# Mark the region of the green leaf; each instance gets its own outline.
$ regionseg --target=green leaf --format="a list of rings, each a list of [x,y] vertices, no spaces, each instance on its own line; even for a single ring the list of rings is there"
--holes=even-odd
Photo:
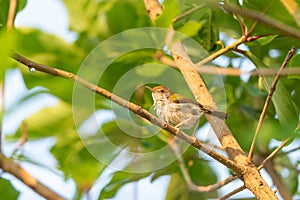
[[[0,3],[0,30],[2,30],[6,28],[7,18],[8,17],[9,3],[11,1],[7,0],[1,0]]]
[[[25,119],[27,126],[28,137],[31,138],[40,138],[49,136],[62,135],[61,131],[64,130],[73,131],[74,134],[78,134],[77,133],[74,126],[74,122],[72,114],[72,108],[70,105],[60,101],[55,106],[46,108],[43,109],[31,116],[27,119]],[[20,130],[13,136],[19,138],[21,135],[21,130]]]
[[[259,44],[263,46],[264,45],[266,45],[270,43],[276,38],[279,36],[277,35],[272,35],[268,36],[262,37],[256,40]]]
[[[168,200],[199,200],[214,199],[218,196],[217,195],[213,193],[213,195],[209,193],[202,193],[190,192],[188,187],[185,181],[179,172],[178,172],[171,175],[171,180],[168,189],[167,194],[165,199]]]
[[[180,9],[178,0],[164,0],[163,3],[162,8],[163,6],[163,13],[159,16],[155,22],[156,26],[158,27],[169,28],[172,24],[173,19],[180,13]]]
[[[66,129],[60,129],[64,131],[60,133],[62,134],[56,136],[57,140],[56,144],[52,147],[51,152],[57,160],[59,169],[63,171],[66,178],[72,177],[76,183],[80,193],[89,190],[93,185],[99,176],[104,170],[107,166],[100,162],[93,156],[89,152],[83,144],[78,136],[76,131],[65,128]]]
[[[295,134],[292,130],[288,130],[283,126],[280,125],[276,120],[267,118],[269,119],[265,119],[261,128],[259,135],[258,134],[257,145],[259,147],[264,147],[268,146],[269,142],[273,139],[275,139],[281,141],[285,139],[289,136],[293,136]]]
[[[103,39],[115,34],[126,30],[132,28],[149,26],[149,20],[146,12],[144,12],[144,5],[142,1],[132,1],[128,0],[118,1],[107,1],[85,0],[80,0],[75,3],[71,0],[63,0],[68,10],[70,23],[70,29],[79,33],[80,33],[79,38],[84,41],[79,42],[81,43],[85,41],[91,42],[91,40],[95,40],[97,44],[97,38],[99,37]]]
[[[198,150],[193,147],[190,147],[184,154],[185,165],[188,170],[193,183],[197,185],[202,186],[213,184],[217,182],[217,178],[214,172],[209,165],[207,161],[200,158]]]
[[[6,199],[18,199],[20,193],[14,188],[10,182],[11,181],[6,180],[2,178],[0,178],[0,186],[1,186],[0,188],[1,198]]]
[[[180,163],[176,162],[176,165],[180,164],[184,164],[193,183],[200,186],[206,186],[217,182],[217,178],[215,174],[208,164],[208,162],[204,160],[200,159],[198,150],[191,146],[184,154],[182,158],[184,159],[184,163]],[[168,190],[166,199],[172,200],[177,199],[206,199],[213,198],[217,197],[217,192],[205,193],[200,193],[190,192],[187,184],[181,173],[177,171],[171,174],[171,179]]]
[[[276,89],[273,95],[272,100],[273,104],[274,104],[276,112],[278,116],[279,122],[284,126],[290,130],[295,130],[296,126],[298,123],[298,115],[299,109],[297,105],[292,99],[291,94],[285,87],[280,80],[279,80],[277,84]],[[248,58],[250,58],[257,68],[267,68],[267,66],[259,59],[253,54],[247,50],[246,54]],[[266,77],[262,75],[263,85],[265,88],[268,92],[273,81],[270,77]]]
[[[246,89],[249,93],[250,94],[255,97],[260,96],[264,97],[267,96],[267,93],[254,86],[252,83],[246,83],[242,82],[242,84]]]
[[[106,15],[107,23],[111,33],[115,34],[124,31],[128,29],[135,28],[137,27],[137,19],[139,19],[138,11],[137,12],[136,8],[133,3],[132,3],[128,1],[115,1],[113,5],[111,5],[111,7],[106,13]],[[114,23],[118,21],[121,22],[122,20],[122,23]]]
[[[203,24],[201,22],[192,21],[185,23],[183,26],[176,30],[182,33],[191,37],[193,37],[197,35],[199,30],[202,28]]]
[[[218,26],[215,25],[215,14],[213,10],[209,9],[205,9],[201,11],[203,12],[203,18],[202,16],[201,20],[203,24],[203,27],[199,30],[197,39],[200,43],[207,51],[211,51],[218,40],[219,37],[218,32],[219,34]]]
[[[15,31],[0,31],[0,46],[2,47],[0,53],[0,66],[1,64],[0,71],[0,80],[3,80],[4,78],[4,74],[7,69],[13,67],[15,67],[15,63],[12,61],[10,57],[12,49],[15,49],[18,44],[18,36],[15,32]],[[0,7],[1,10],[1,5]],[[0,3],[1,4],[1,0]]]
[[[117,192],[120,188],[128,183],[137,181],[150,175],[150,173],[144,173],[140,174],[128,173],[120,171],[116,172],[115,172],[112,177],[108,184],[105,185],[100,194],[98,198],[99,200],[102,199],[113,198]]]
[[[160,139],[160,134],[151,136],[154,131],[158,131],[154,126],[142,128],[137,126],[132,122],[122,119],[120,115],[116,115],[119,117],[115,121],[104,124],[95,136],[83,137],[83,142],[94,156],[107,165],[120,154],[125,153],[130,157],[132,157],[131,161],[126,163],[124,171],[140,173],[156,170],[171,164],[176,158],[170,148],[166,147],[166,143]],[[135,156],[137,155],[145,155],[143,156]]]
[[[179,172],[172,174],[170,183],[168,189],[167,194],[165,199],[168,200],[188,200],[188,189],[186,184]]]
[[[91,35],[96,35],[97,29],[98,31],[101,27],[105,29],[105,27],[103,23],[96,24],[100,18],[97,17],[97,13],[102,9],[104,9],[104,7],[95,0],[79,0],[74,3],[74,1],[70,0],[65,0],[63,1],[66,6],[68,10],[69,17],[70,29],[77,32],[84,32],[88,31]],[[104,4],[106,3],[101,3]]]
[[[7,23],[8,14],[9,10],[10,0],[1,0],[0,3],[0,30],[5,30]],[[27,0],[18,0],[17,2],[17,6],[15,16],[16,16],[18,12],[19,12],[26,6],[27,2]]]
[[[18,0],[17,8],[18,12],[22,11],[25,7],[27,3],[27,0]]]
[[[298,69],[300,66],[300,54],[294,56],[293,57],[289,63],[289,68],[292,69],[297,67]],[[300,79],[300,74],[290,74],[289,73],[288,78],[293,78]]]
[[[178,166],[178,162],[174,162],[172,163],[166,167],[165,167],[154,172],[152,176],[151,177],[151,182],[152,182],[163,176],[167,175],[171,175],[175,173],[179,170]]]
[[[44,64],[50,67],[54,67],[68,71],[76,74],[85,55],[82,51],[73,44],[69,44],[60,38],[37,30],[27,29],[18,30],[18,47],[14,50],[35,62]],[[33,73],[29,72],[28,68],[20,65],[20,69],[22,70],[24,79],[26,84],[29,88],[33,87],[37,85],[42,86],[49,89],[50,93],[70,103],[72,102],[72,96],[73,82],[69,80],[39,72],[37,70]]]
[[[153,68],[155,67],[152,65],[143,65],[136,68],[136,71],[137,75],[147,77],[145,78],[154,77],[158,77],[162,75],[165,70],[166,72],[165,68],[159,68],[155,70]]]

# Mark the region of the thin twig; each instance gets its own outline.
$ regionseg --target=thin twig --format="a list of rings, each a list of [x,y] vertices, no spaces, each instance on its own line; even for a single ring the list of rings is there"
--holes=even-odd
[[[21,136],[18,146],[21,147],[25,144],[28,138],[27,129],[27,123],[25,121],[22,123],[21,130]]]
[[[14,21],[16,13],[17,1],[18,0],[10,0],[9,9],[7,21],[6,27],[8,31],[9,30],[12,29],[14,25]]]
[[[286,155],[294,152],[300,150],[300,146],[296,147],[290,150],[283,152],[279,153],[278,156]]]
[[[287,143],[290,139],[291,138],[288,138],[283,141],[282,142],[267,158],[263,160],[263,162],[258,166],[258,170],[261,170],[263,168],[267,161],[268,161],[274,157]]]
[[[241,28],[243,37],[245,34],[246,36],[246,29],[244,23],[242,21],[239,16],[235,15],[235,17],[239,23],[239,24]]]
[[[188,135],[180,130],[161,120],[144,109],[137,105],[125,100],[118,96],[102,88],[97,86],[78,76],[66,71],[55,68],[49,67],[45,65],[36,63],[20,55],[21,54],[13,53],[12,58],[30,68],[35,68],[35,70],[43,72],[55,76],[59,76],[67,79],[72,80],[79,84],[96,93],[128,109],[134,113],[147,120],[151,123],[167,131],[176,136],[200,150],[218,161],[234,171],[241,174],[240,168],[238,168],[236,163],[208,147],[196,138]]]
[[[196,68],[198,68],[202,66],[207,63],[208,63],[222,55],[229,51],[233,49],[235,49],[241,44],[245,42],[246,42],[247,38],[244,36],[243,36],[231,44],[227,46],[226,47],[219,50],[211,55],[210,55],[204,59],[199,62],[195,64]]]
[[[28,138],[27,129],[27,123],[24,121],[21,126],[21,138],[19,140],[18,145],[14,150],[12,154],[13,156],[17,154],[20,150],[22,150],[23,145],[25,144]]]
[[[244,185],[242,185],[242,186],[234,190],[223,196],[218,199],[221,200],[225,200],[234,195],[244,190],[245,188],[246,190],[246,186]]]
[[[261,114],[259,119],[251,146],[249,152],[248,157],[248,161],[251,161],[252,159],[255,147],[256,139],[258,135],[258,133],[262,125],[264,119],[266,115],[267,110],[271,101],[273,94],[276,88],[277,82],[279,81],[280,75],[282,71],[287,65],[290,60],[296,51],[296,47],[295,49],[294,45],[288,53],[277,74],[275,77],[273,82],[269,90],[269,92],[266,100]]]

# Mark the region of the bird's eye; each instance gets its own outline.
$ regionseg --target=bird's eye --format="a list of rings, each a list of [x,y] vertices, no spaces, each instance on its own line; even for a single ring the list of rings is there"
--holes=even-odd
[[[164,92],[163,88],[162,90],[161,88],[160,92]]]

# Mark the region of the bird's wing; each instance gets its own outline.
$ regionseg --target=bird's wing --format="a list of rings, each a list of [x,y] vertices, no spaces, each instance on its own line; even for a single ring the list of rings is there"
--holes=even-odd
[[[169,100],[175,103],[193,103],[197,104],[197,102],[196,102],[191,99],[187,98],[183,95],[179,94],[172,94],[169,98]]]

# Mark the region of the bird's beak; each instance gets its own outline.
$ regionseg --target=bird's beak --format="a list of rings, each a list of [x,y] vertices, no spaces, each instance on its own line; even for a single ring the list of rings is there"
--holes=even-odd
[[[148,86],[146,86],[144,87],[148,89],[152,92],[154,92],[154,89]]]

